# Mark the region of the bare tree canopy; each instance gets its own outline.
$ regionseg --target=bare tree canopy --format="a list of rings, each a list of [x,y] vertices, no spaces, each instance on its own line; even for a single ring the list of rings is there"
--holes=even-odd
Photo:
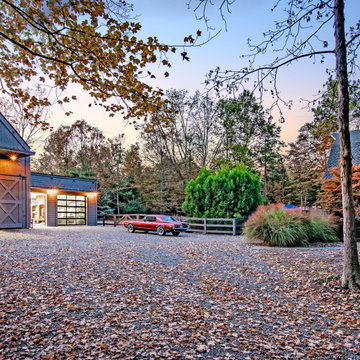
[[[49,130],[50,126],[48,125],[48,118],[50,114],[50,110],[49,106],[39,104],[32,107],[30,109],[26,108],[24,103],[16,100],[9,96],[0,97],[0,110],[3,114],[11,123],[24,140],[34,150],[39,146],[46,134],[46,130]],[[47,95],[46,90],[40,87],[36,87],[36,89],[25,89],[28,93],[40,100],[44,99]]]

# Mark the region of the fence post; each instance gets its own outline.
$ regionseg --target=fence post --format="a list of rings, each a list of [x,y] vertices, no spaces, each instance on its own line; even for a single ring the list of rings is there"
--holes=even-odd
[[[208,219],[204,218],[204,234],[208,233],[207,232],[207,220]]]
[[[235,217],[233,220],[233,236],[237,235],[237,220]]]

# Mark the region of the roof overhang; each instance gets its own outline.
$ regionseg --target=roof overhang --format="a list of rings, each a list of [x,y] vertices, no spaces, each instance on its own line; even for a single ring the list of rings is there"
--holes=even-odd
[[[17,157],[15,158],[28,157],[36,154],[34,153],[36,152],[28,151],[21,151],[13,149],[8,148],[0,147],[0,158],[11,159],[11,157],[15,155]]]
[[[98,194],[98,191],[82,191],[70,190],[66,190],[54,188],[40,188],[32,186],[31,187],[31,192],[47,194],[49,191],[54,190],[56,191],[56,194],[63,195],[81,195],[86,196],[90,194]]]
[[[90,193],[97,192],[97,183],[96,179],[80,178],[76,178],[58,175],[31,172],[31,187],[34,191],[42,189],[45,190],[49,190],[56,189],[60,191],[79,193]]]

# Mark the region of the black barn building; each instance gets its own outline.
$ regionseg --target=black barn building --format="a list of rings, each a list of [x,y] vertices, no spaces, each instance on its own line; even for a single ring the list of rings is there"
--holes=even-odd
[[[34,154],[26,143],[22,138],[0,112],[0,228],[26,228],[30,227],[30,183],[31,179],[30,166],[30,156]]]
[[[23,228],[29,228],[32,223],[42,223],[48,226],[73,225],[97,225],[97,182],[93,179],[85,179],[30,172],[30,157],[34,154],[26,143],[0,112],[0,229]]]

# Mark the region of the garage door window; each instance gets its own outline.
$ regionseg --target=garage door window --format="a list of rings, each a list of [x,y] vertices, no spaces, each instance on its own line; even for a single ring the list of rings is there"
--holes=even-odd
[[[86,225],[86,197],[77,195],[58,195],[57,202],[57,209],[58,225]]]

